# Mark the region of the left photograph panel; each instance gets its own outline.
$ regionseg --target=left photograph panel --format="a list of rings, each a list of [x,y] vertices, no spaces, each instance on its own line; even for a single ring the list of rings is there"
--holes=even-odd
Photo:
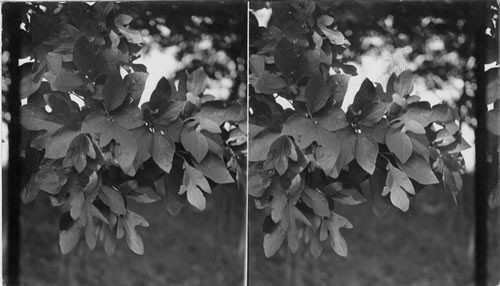
[[[138,2],[8,3],[2,5],[2,108],[3,122],[2,145],[9,144],[9,157],[3,149],[3,233],[4,281],[28,285],[243,285],[245,269],[246,225],[245,221],[246,201],[247,107],[246,103],[247,7],[245,2]]]

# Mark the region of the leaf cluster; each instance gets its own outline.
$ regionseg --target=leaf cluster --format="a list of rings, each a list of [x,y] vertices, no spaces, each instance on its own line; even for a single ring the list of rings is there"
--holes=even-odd
[[[32,60],[22,66],[21,97],[28,101],[21,108],[21,123],[24,134],[23,154],[26,164],[32,164],[28,170],[22,196],[25,204],[35,199],[40,190],[48,195],[53,205],[63,209],[60,224],[59,246],[63,254],[70,252],[82,237],[90,249],[94,249],[98,241],[102,241],[106,252],[110,255],[114,252],[116,240],[125,237],[128,246],[135,254],[143,254],[144,246],[136,226],[148,227],[148,221],[130,208],[130,201],[147,204],[162,200],[168,213],[177,215],[187,203],[202,211],[206,208],[206,197],[216,185],[225,184],[232,190],[242,188],[235,181],[236,176],[244,173],[244,164],[239,163],[245,155],[246,141],[246,110],[242,100],[218,101],[204,93],[208,77],[203,68],[182,72],[174,79],[161,78],[147,103],[138,106],[148,75],[146,67],[133,63],[143,44],[141,32],[133,28],[134,18],[123,11],[119,4],[108,2],[88,4],[82,2],[51,5],[28,4],[27,17],[22,35],[29,44],[25,56]]]
[[[264,223],[264,252],[267,257],[274,256],[286,239],[290,249],[295,253],[301,242],[309,245],[312,254],[317,257],[321,254],[326,240],[339,256],[347,256],[347,244],[339,229],[354,227],[337,209],[339,205],[355,205],[368,202],[376,214],[381,215],[392,205],[402,211],[408,211],[411,199],[425,187],[440,183],[455,196],[461,188],[463,163],[460,152],[470,147],[463,139],[460,133],[457,111],[445,104],[431,106],[414,94],[414,75],[409,71],[392,75],[385,87],[366,78],[355,95],[353,102],[346,110],[341,109],[350,79],[355,72],[350,66],[343,63],[343,54],[350,44],[347,38],[336,28],[334,18],[329,15],[327,5],[311,2],[273,4],[273,16],[268,27],[253,27],[256,36],[251,43],[250,76],[249,177],[249,193],[255,200],[255,206],[269,214]],[[279,103],[287,100],[289,108]]]

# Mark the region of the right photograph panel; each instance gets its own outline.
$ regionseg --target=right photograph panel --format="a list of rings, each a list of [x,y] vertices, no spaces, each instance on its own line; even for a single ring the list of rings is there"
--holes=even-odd
[[[486,279],[491,286],[500,281],[500,247],[498,171],[498,65],[498,3],[494,1],[483,6],[473,2],[443,2],[344,1],[326,2],[301,1],[297,2],[251,2],[249,13],[249,147],[248,151],[249,235],[249,285],[477,285],[478,280]],[[475,132],[487,123],[489,141],[476,141]],[[489,181],[475,182],[475,176],[489,171]],[[490,146],[488,152],[475,146]]]

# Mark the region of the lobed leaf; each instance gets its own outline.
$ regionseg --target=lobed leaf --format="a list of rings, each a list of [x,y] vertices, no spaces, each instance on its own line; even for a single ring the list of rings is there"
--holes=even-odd
[[[185,162],[184,165],[184,174],[182,186],[180,188],[179,194],[187,193],[187,199],[189,203],[195,207],[200,210],[204,210],[206,205],[206,200],[201,190],[207,193],[211,193],[211,189],[207,181],[202,173]]]
[[[332,249],[339,255],[343,257],[346,257],[348,253],[347,245],[345,240],[341,233],[340,234],[340,229],[343,228],[352,229],[353,225],[349,221],[348,219],[332,211],[330,218],[326,221],[326,225],[330,235],[330,244]]]
[[[414,188],[408,176],[403,172],[389,163],[389,172],[386,179],[386,186],[383,191],[382,196],[385,196],[390,193],[390,197],[392,204],[404,212],[408,211],[409,207],[409,199],[407,193],[415,194]]]
[[[127,244],[130,250],[137,254],[142,255],[144,252],[144,247],[143,242],[136,229],[137,226],[148,227],[149,225],[147,221],[143,217],[136,213],[128,210],[126,215],[125,215],[119,220],[122,221],[123,227],[125,231],[126,239]]]

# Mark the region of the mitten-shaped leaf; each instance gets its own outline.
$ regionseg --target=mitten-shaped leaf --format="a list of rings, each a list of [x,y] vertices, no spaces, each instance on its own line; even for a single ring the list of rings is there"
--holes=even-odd
[[[206,200],[203,194],[202,190],[207,193],[211,193],[211,189],[208,182],[204,176],[200,171],[195,168],[191,167],[188,163],[184,162],[184,172],[183,183],[180,189],[179,194],[187,193],[187,199],[191,205],[195,206],[198,210],[204,210],[206,205]]]
[[[126,238],[127,244],[130,250],[137,254],[142,255],[144,252],[144,247],[143,242],[141,238],[137,232],[135,228],[137,226],[148,227],[149,225],[147,221],[143,217],[136,213],[128,210],[126,215],[121,218],[122,224],[125,231]]]
[[[389,171],[387,175],[386,182],[386,186],[383,191],[382,195],[385,196],[390,193],[390,198],[393,205],[405,212],[409,210],[409,199],[407,193],[415,194],[414,188],[408,176],[403,172],[389,163]]]
[[[337,254],[341,256],[346,257],[348,253],[348,250],[346,242],[340,231],[341,228],[345,228],[349,229],[353,228],[353,226],[348,219],[332,211],[330,218],[326,221],[326,225],[329,232],[330,238],[330,243],[331,247]]]

